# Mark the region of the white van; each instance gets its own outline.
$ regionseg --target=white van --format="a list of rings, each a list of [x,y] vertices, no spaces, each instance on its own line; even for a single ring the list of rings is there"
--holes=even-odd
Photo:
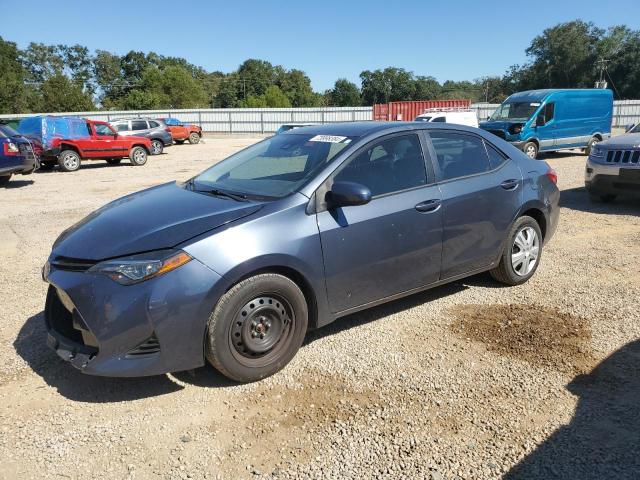
[[[415,122],[441,122],[464,125],[478,128],[479,124],[476,112],[471,110],[450,109],[444,108],[431,108],[433,109],[428,109],[422,114],[416,117]]]

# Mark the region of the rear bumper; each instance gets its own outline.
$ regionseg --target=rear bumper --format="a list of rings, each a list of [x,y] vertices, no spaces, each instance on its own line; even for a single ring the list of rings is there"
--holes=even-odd
[[[30,174],[37,168],[38,164],[36,157],[32,154],[24,155],[8,157],[0,157],[0,176],[15,174],[21,174],[25,175]]]
[[[48,333],[47,344],[63,359],[85,373],[94,375],[131,377],[153,375],[196,368],[204,364],[204,337],[208,319],[219,294],[215,288],[220,277],[196,259],[163,276],[130,286],[122,286],[103,275],[82,271],[61,270],[51,267],[43,272],[44,279],[50,283],[45,308],[45,321]]]

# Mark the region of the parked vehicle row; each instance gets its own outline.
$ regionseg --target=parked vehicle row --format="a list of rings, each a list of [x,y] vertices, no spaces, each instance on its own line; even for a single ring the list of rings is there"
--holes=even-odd
[[[160,155],[166,147],[188,141],[193,144],[199,143],[203,132],[199,126],[181,122],[177,119],[129,118],[105,122],[72,117],[46,115],[29,117],[20,119],[9,119],[0,123],[0,185],[6,184],[14,173],[29,174],[37,168],[48,171],[56,166],[62,171],[71,172],[79,169],[83,161],[103,160],[112,165],[121,163],[122,159],[128,159],[132,165],[139,166],[146,164],[148,155]]]

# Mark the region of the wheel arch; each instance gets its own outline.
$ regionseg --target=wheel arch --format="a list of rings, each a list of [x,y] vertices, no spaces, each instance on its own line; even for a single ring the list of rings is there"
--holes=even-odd
[[[70,150],[75,151],[82,159],[82,152],[76,145],[68,143],[62,142],[60,145],[60,153],[65,150]]]
[[[129,152],[130,155],[131,151],[132,150],[137,147],[139,147],[143,148],[146,152],[148,154],[150,154],[150,148],[147,148],[147,146],[143,144],[138,143],[131,145],[131,149]]]

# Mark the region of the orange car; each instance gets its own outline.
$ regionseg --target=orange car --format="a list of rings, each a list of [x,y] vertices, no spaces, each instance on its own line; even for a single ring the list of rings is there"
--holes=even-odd
[[[182,144],[187,140],[192,144],[198,144],[202,136],[202,131],[201,127],[193,124],[186,124],[174,118],[159,118],[159,120],[165,123],[169,130],[175,143]]]

